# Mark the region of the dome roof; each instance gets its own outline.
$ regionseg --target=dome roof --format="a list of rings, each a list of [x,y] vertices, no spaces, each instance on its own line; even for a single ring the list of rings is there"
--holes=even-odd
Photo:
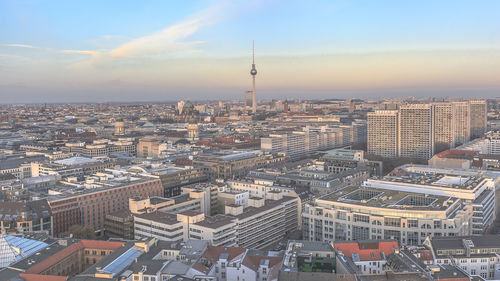
[[[189,100],[189,98],[184,105],[183,107],[184,109],[187,108],[194,108],[194,106]]]

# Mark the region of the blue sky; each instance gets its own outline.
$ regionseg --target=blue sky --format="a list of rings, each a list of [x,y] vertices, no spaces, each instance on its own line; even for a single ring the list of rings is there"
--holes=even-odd
[[[257,63],[257,90],[261,96],[278,98],[303,96],[322,98],[402,96],[497,96],[500,88],[500,1],[334,1],[283,1],[279,0],[259,1],[0,1],[0,97],[4,102],[139,101],[159,101],[176,100],[189,96],[193,99],[243,98],[243,92],[250,87],[249,65],[252,39],[256,41]]]

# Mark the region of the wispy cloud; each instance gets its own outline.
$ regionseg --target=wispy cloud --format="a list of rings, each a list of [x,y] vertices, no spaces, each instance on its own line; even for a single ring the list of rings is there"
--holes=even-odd
[[[93,55],[97,55],[98,53],[97,51],[85,50],[60,50],[61,53],[72,54],[80,54]]]
[[[25,44],[17,44],[13,43],[15,44],[0,44],[0,46],[5,47],[10,47],[23,48],[27,48],[31,49],[38,48],[36,47],[31,45]]]
[[[203,13],[178,23],[159,31],[149,35],[135,39],[122,45],[117,48],[110,51],[110,55],[115,58],[122,58],[139,57],[155,55],[187,50],[191,50],[203,42],[198,41],[188,41],[186,42],[180,41],[194,34],[201,28],[214,23],[214,18],[208,13]]]
[[[234,16],[237,12],[234,3],[228,0],[219,0],[212,6],[188,17],[181,21],[168,26],[161,30],[136,38],[127,38],[119,35],[121,45],[109,46],[103,46],[99,49],[59,49],[45,48],[32,45],[22,44],[0,44],[0,47],[12,47],[36,49],[49,52],[72,55],[88,55],[89,57],[67,65],[70,68],[92,68],[98,66],[111,66],[129,60],[136,62],[149,58],[159,56],[172,56],[180,54],[189,54],[203,52],[200,46],[206,41],[189,39],[195,34],[202,29],[227,19],[227,17]],[[116,39],[117,35],[103,35],[100,40],[107,40]]]

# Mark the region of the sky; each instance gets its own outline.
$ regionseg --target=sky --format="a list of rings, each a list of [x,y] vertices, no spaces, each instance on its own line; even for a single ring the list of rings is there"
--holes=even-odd
[[[175,101],[188,98],[198,100],[243,99],[245,91],[251,89],[251,62],[252,40],[255,40],[256,86],[257,98],[360,98],[426,96],[451,97],[500,97],[500,0],[463,1],[459,0],[416,0],[412,1],[390,0],[327,0],[323,1],[273,0],[132,1],[124,0],[93,1],[67,0],[38,1],[34,0],[0,0],[0,103],[79,102],[124,102]]]

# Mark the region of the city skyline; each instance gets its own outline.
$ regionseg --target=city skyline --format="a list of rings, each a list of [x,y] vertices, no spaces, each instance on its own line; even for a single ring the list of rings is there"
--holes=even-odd
[[[0,95],[4,103],[43,102],[86,102],[175,101],[189,97],[193,99],[244,99],[245,92],[252,88],[247,66],[251,63],[251,41],[256,40],[259,69],[259,97],[278,98],[320,98],[423,96],[469,97],[473,95],[496,98],[500,85],[496,78],[500,72],[500,42],[496,17],[500,9],[500,5],[492,1],[477,3],[454,1],[407,3],[391,1],[384,5],[363,1],[320,1],[313,3],[274,1],[243,2],[223,1],[200,1],[185,3],[142,2],[138,3],[59,2],[55,1],[49,3],[0,1],[1,24],[8,27],[1,30],[0,51]]]

